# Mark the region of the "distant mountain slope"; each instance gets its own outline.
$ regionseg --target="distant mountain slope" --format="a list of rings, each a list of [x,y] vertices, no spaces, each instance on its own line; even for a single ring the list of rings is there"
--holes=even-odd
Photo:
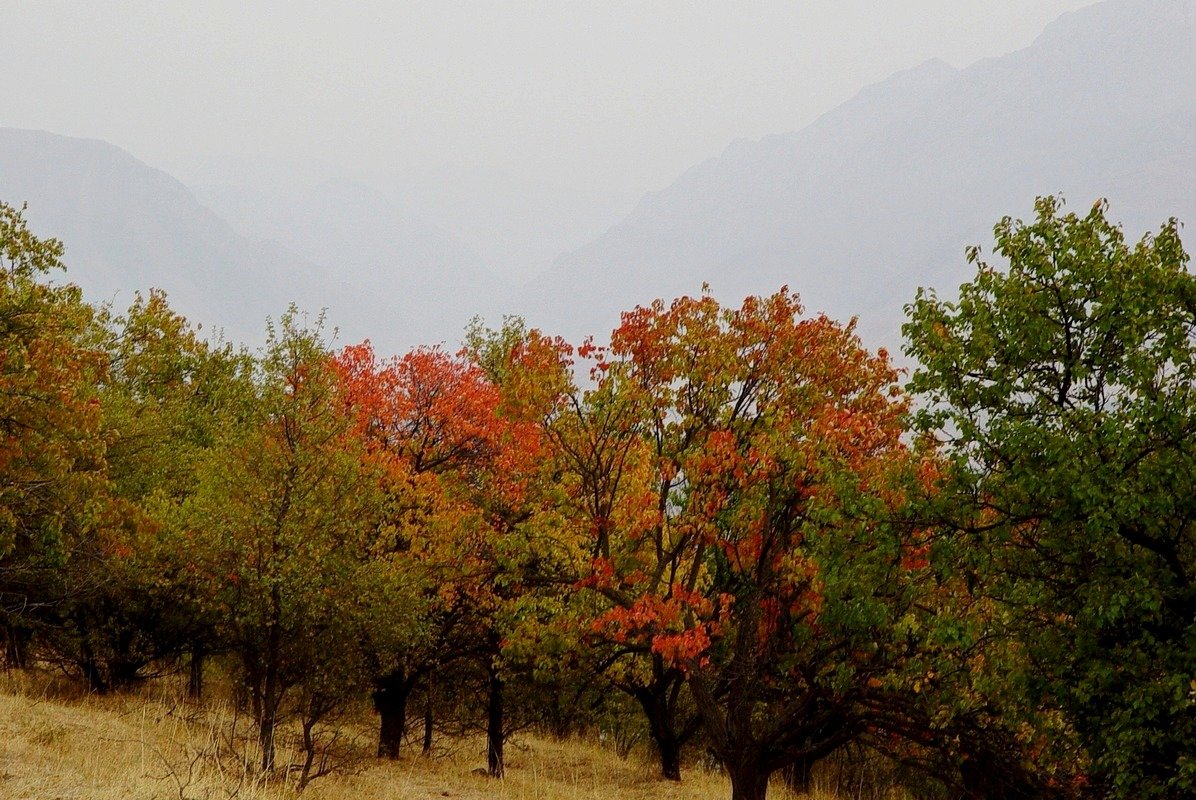
[[[266,315],[277,316],[291,299],[309,306],[321,295],[311,290],[321,282],[320,269],[278,245],[247,240],[196,200],[188,189],[166,174],[145,165],[121,149],[101,141],[70,138],[39,131],[0,129],[0,199],[13,204],[28,202],[28,217],[38,234],[60,238],[66,246],[67,275],[54,278],[79,283],[92,301],[113,301],[119,308],[129,303],[135,290],[166,289],[175,307],[206,328],[223,328],[232,339],[260,341]]]
[[[513,288],[491,272],[477,255],[451,235],[398,210],[385,195],[359,182],[339,180],[289,195],[269,195],[237,186],[197,186],[194,190],[202,200],[249,238],[281,242],[327,269],[330,276],[329,290],[348,301],[353,318],[373,326],[365,334],[381,346],[395,349],[417,343],[455,342],[472,315],[496,316]]]
[[[966,244],[988,244],[992,226],[1002,215],[1028,215],[1034,196],[1061,191],[1080,213],[1097,197],[1107,197],[1132,237],[1172,216],[1196,222],[1196,0],[1115,0],[1070,13],[1051,25],[1029,48],[959,70],[933,61],[869,88],[801,131],[731,144],[722,155],[692,168],[665,190],[646,197],[628,217],[590,245],[558,260],[550,272],[527,287],[522,303],[532,322],[573,335],[608,332],[619,311],[659,297],[696,292],[705,280],[724,301],[789,285],[804,297],[809,308],[844,318],[857,314],[870,344],[898,345],[902,308],[920,284],[950,292],[969,276],[963,255]]]
[[[222,328],[231,339],[260,344],[266,316],[277,317],[291,301],[312,314],[327,308],[328,324],[339,328],[341,343],[371,337],[381,350],[399,351],[417,343],[454,340],[473,314],[495,311],[510,290],[446,234],[401,219],[382,196],[353,183],[339,182],[284,202],[244,190],[209,188],[202,203],[185,185],[111,144],[35,131],[0,128],[0,199],[10,203],[29,202],[28,216],[36,232],[63,240],[67,249],[68,280],[81,284],[91,300],[127,305],[136,289],[165,288],[175,307],[207,328]]]
[[[876,84],[800,131],[731,144],[722,155],[693,167],[662,191],[645,197],[623,221],[528,285],[516,298],[456,236],[414,219],[417,211],[357,183],[339,182],[283,199],[233,187],[199,187],[200,200],[183,185],[112,145],[33,131],[0,129],[0,200],[29,203],[34,229],[65,241],[70,274],[94,298],[128,302],[133,289],[159,286],[169,291],[177,307],[204,325],[224,327],[232,338],[260,341],[263,317],[278,314],[292,299],[310,311],[326,307],[344,342],[369,336],[384,350],[455,338],[470,315],[522,311],[532,323],[572,337],[609,332],[620,311],[659,297],[697,292],[705,281],[727,302],[787,284],[805,298],[807,306],[843,318],[857,314],[869,343],[898,346],[902,307],[922,284],[950,293],[968,274],[963,247],[989,242],[992,224],[1004,214],[1026,215],[1035,195],[1063,191],[1078,212],[1103,195],[1133,237],[1173,215],[1196,225],[1196,0],[1112,0],[1063,16],[1026,49],[959,70],[935,60]]]

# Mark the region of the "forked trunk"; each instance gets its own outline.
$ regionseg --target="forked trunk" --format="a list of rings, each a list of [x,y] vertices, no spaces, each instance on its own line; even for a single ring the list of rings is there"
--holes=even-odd
[[[681,781],[681,753],[684,745],[696,729],[696,719],[684,724],[679,720],[678,701],[683,679],[679,673],[666,671],[659,658],[655,664],[654,680],[651,685],[635,687],[629,690],[641,706],[649,725],[649,734],[656,748],[659,759],[662,779],[674,781]]]

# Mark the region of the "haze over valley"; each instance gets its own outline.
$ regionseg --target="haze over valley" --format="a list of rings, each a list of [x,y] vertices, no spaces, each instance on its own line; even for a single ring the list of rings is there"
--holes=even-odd
[[[494,323],[507,313],[574,340],[589,333],[603,339],[623,310],[655,299],[696,293],[705,282],[724,301],[789,285],[814,310],[843,319],[858,315],[867,341],[897,348],[902,309],[920,285],[949,291],[968,276],[964,247],[989,242],[992,225],[1004,214],[1026,215],[1036,195],[1061,192],[1076,211],[1105,196],[1131,236],[1153,228],[1170,216],[1196,219],[1196,2],[1192,0],[1109,0],[1066,13],[1022,48],[959,68],[934,58],[871,85],[802,128],[732,142],[621,212],[612,191],[536,192],[500,169],[445,168],[287,182],[266,158],[240,171],[245,182],[202,180],[186,184],[113,143],[21,129],[16,118],[0,134],[0,198],[27,203],[34,228],[65,240],[70,275],[95,297],[126,304],[134,290],[162,287],[185,314],[238,340],[260,342],[263,320],[295,302],[312,314],[323,308],[345,342],[370,336],[381,349],[398,352],[418,343],[454,342],[474,314]],[[238,177],[232,169],[192,169],[198,177]]]

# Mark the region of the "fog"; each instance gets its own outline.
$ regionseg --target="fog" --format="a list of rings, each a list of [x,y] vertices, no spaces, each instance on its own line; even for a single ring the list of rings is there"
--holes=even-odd
[[[233,184],[284,193],[335,177],[365,181],[466,243],[490,268],[509,279],[528,279],[563,254],[595,238],[629,211],[645,193],[665,187],[688,167],[722,151],[732,140],[796,130],[872,82],[935,57],[959,67],[1022,47],[1060,13],[1091,4],[1086,0],[918,0],[787,2],[736,4],[658,2],[530,3],[130,2],[27,2],[0,1],[0,68],[6,78],[0,125],[109,140],[194,187]]]

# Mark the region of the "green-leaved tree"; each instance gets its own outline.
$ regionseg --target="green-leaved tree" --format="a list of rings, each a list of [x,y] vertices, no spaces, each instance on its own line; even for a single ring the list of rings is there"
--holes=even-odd
[[[1021,674],[1007,674],[1004,681],[1025,690],[1027,706],[1060,711],[1088,751],[1087,792],[1127,798],[1182,798],[1196,794],[1196,286],[1175,219],[1133,245],[1108,218],[1102,201],[1085,216],[1064,212],[1060,199],[1040,198],[1029,223],[1005,218],[995,227],[996,252],[1007,264],[989,265],[974,248],[968,257],[978,270],[953,302],[923,290],[911,306],[907,350],[920,364],[910,384],[924,404],[918,426],[939,436],[954,456],[954,483],[948,491],[950,526],[963,535],[977,593],[993,598],[1004,608],[1023,656]]]

